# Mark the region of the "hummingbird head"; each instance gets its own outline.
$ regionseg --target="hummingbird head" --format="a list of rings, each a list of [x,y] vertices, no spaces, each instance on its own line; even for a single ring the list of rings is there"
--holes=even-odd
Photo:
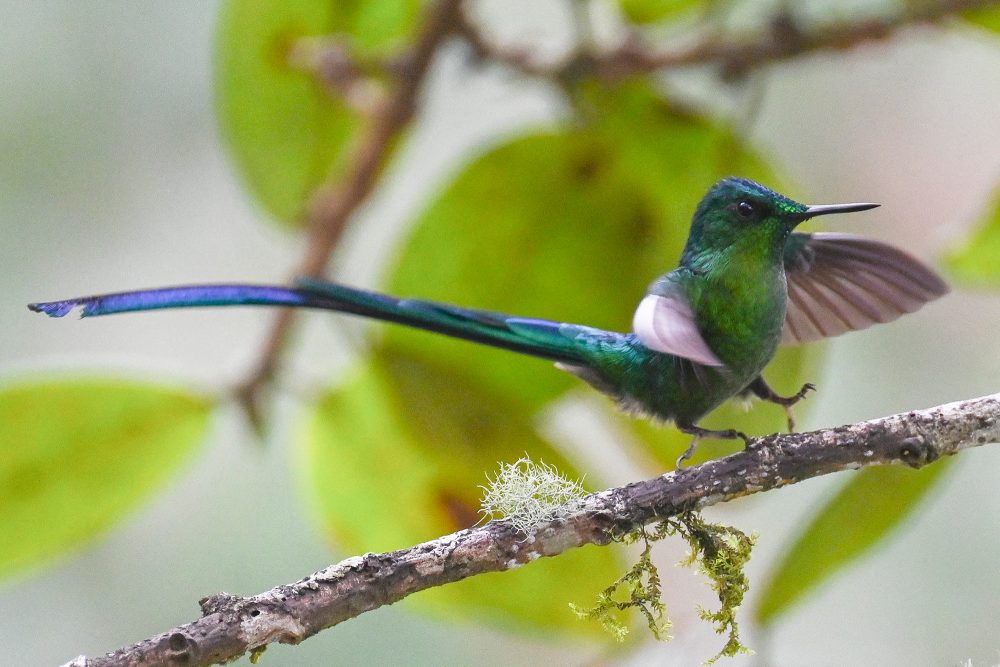
[[[861,211],[875,208],[879,204],[863,203],[825,205],[805,205],[788,198],[752,180],[736,177],[727,177],[714,184],[700,202],[693,217],[691,229],[684,255],[687,260],[704,253],[722,252],[737,248],[760,252],[767,256],[780,257],[789,234],[797,225],[810,218],[820,215]]]

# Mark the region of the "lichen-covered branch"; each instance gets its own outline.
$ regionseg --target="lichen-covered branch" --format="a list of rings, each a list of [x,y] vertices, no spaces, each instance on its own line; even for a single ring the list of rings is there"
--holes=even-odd
[[[744,452],[644,481],[587,495],[562,507],[556,518],[541,522],[526,530],[516,530],[507,520],[497,520],[398,551],[352,557],[293,583],[249,597],[220,594],[201,600],[202,618],[102,657],[80,657],[68,664],[77,667],[112,667],[163,665],[206,665],[228,661],[273,642],[298,643],[324,629],[417,592],[488,572],[505,571],[587,544],[604,545],[649,523],[754,493],[766,491],[828,473],[872,465],[903,464],[918,468],[965,449],[1000,440],[1000,393],[988,396],[830,429],[798,434],[777,434],[759,439]]]

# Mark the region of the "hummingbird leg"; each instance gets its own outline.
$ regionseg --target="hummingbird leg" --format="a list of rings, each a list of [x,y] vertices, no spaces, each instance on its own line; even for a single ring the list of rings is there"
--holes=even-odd
[[[675,469],[679,469],[683,466],[684,462],[692,456],[700,439],[701,436],[695,435],[687,448],[677,459],[675,465]]]
[[[788,397],[784,397],[777,394],[766,382],[762,376],[758,376],[746,389],[760,399],[780,405],[784,408],[786,414],[789,432],[794,432],[795,428],[795,420],[792,408],[795,404],[804,398],[809,391],[813,391],[817,388],[811,383],[804,384],[796,394]]]
[[[707,429],[688,423],[683,423],[677,422],[676,427],[682,432],[694,436],[689,446],[676,461],[676,468],[681,468],[684,461],[688,459],[694,453],[697,443],[703,438],[728,439],[742,439],[747,447],[751,444],[751,440],[746,434],[734,429],[717,430]]]

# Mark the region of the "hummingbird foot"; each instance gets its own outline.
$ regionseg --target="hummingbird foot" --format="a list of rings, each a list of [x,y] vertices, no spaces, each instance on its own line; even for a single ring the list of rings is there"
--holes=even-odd
[[[776,402],[783,405],[786,414],[788,430],[789,433],[794,433],[796,424],[793,407],[792,406],[805,397],[809,391],[815,391],[816,387],[811,383],[805,383],[795,395],[788,397],[775,396],[778,400]]]
[[[804,398],[811,391],[816,391],[816,386],[812,383],[805,383],[796,394],[791,397],[785,398],[786,401],[790,401],[789,405],[796,403]]]
[[[728,439],[742,439],[748,448],[753,440],[745,433],[732,429],[716,430],[699,427],[692,424],[676,423],[677,428],[684,433],[694,436],[689,446],[676,461],[676,469],[681,468],[683,464],[694,452],[697,444],[703,438]]]
[[[805,383],[796,394],[786,397],[778,395],[764,380],[762,376],[759,376],[749,385],[748,390],[761,399],[782,406],[785,410],[789,433],[794,432],[796,423],[792,407],[806,396],[811,391],[815,391],[816,387],[811,383]]]
[[[696,448],[697,444],[701,438],[696,435],[692,440],[687,448],[678,458],[675,463],[675,469],[680,470],[683,466],[684,462],[692,456]]]
[[[795,431],[796,424],[793,407],[789,406],[785,406],[784,408],[786,416],[788,433],[794,433]]]

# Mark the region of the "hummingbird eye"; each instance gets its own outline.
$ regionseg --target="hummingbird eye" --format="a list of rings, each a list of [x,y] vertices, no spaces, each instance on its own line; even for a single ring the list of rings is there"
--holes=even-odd
[[[753,216],[755,212],[754,206],[750,202],[745,200],[740,200],[736,205],[736,211],[740,216],[745,218],[749,218]]]

